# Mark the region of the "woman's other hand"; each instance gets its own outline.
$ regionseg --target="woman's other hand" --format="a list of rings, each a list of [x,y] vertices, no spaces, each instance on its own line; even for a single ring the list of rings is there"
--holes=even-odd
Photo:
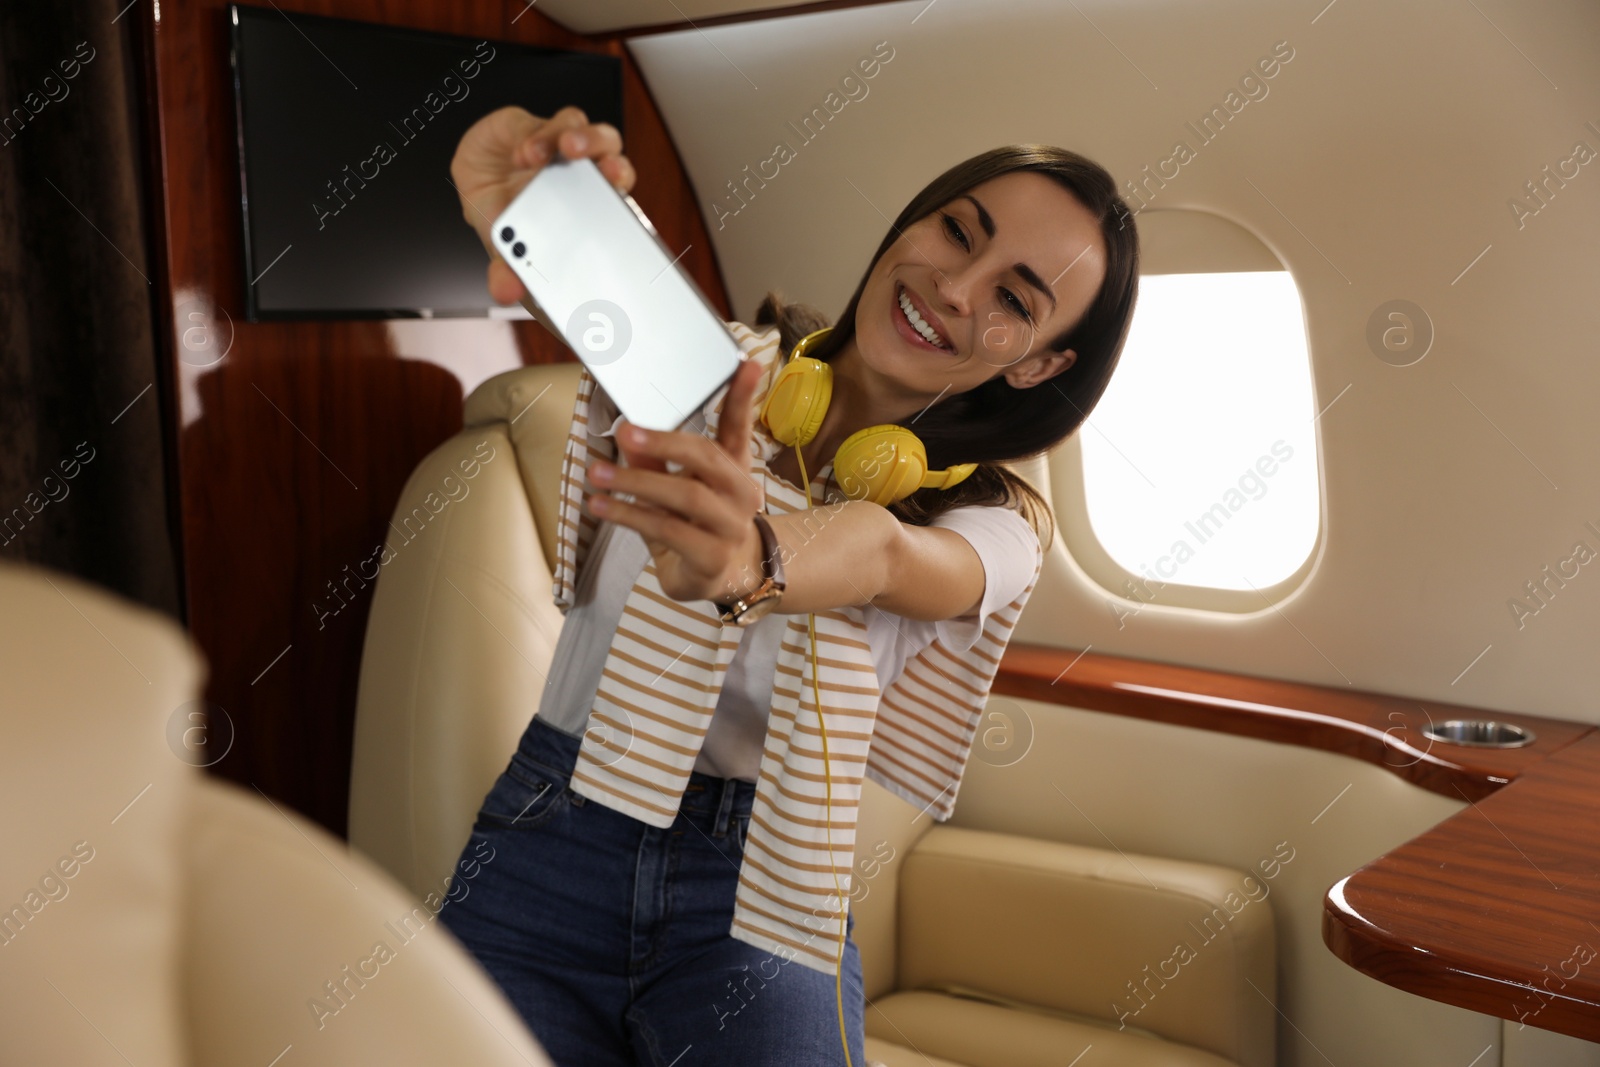
[[[723,403],[716,440],[685,430],[664,432],[644,430],[644,443],[634,443],[628,434],[639,429],[622,420],[615,435],[628,466],[595,462],[586,473],[602,491],[590,494],[589,506],[594,515],[638,531],[651,552],[662,590],[676,601],[725,600],[760,584],[761,539],[752,517],[766,504],[762,486],[751,477],[751,443],[754,421],[754,400],[762,375],[760,364],[746,359],[736,370]],[[633,493],[634,502],[619,502],[610,492]],[[669,460],[682,466],[677,473],[668,473],[665,464]]]
[[[522,283],[494,248],[490,225],[544,165],[554,159],[592,158],[604,176],[623,194],[632,190],[636,176],[632,163],[622,153],[621,133],[608,123],[591,124],[582,110],[569,105],[546,120],[518,107],[504,107],[486,115],[471,126],[460,141],[450,166],[450,178],[461,199],[463,215],[490,254],[488,290],[497,303],[508,305],[521,301],[526,294]]]

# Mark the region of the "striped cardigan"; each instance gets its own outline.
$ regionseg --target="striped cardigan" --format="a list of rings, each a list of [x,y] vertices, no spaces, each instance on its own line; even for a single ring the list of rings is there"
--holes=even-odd
[[[790,614],[777,659],[771,709],[729,935],[830,975],[835,967],[850,888],[857,811],[864,775],[941,821],[948,819],[1001,653],[1040,572],[1042,549],[1025,592],[988,619],[978,643],[960,655],[935,642],[907,661],[901,677],[881,692],[866,635],[865,605],[814,613],[831,773],[831,836],[825,816],[824,756],[813,696],[807,614]],[[648,558],[628,597],[606,660],[571,780],[572,791],[659,828],[671,827],[743,630],[722,624],[711,601],[678,602],[664,595]],[[616,441],[602,434],[618,417],[614,403],[584,368],[563,461],[553,598],[564,616],[575,600],[576,579],[600,522],[583,507],[585,468],[596,457],[616,462]],[[784,447],[770,437],[758,417],[752,439],[752,475],[763,478],[768,512],[786,513],[807,507],[803,491],[771,473],[767,463]],[[781,364],[777,327],[758,333],[739,323],[728,323],[746,357],[760,361],[765,371],[756,410]],[[714,437],[725,386],[684,426]],[[831,461],[812,479],[814,507],[845,500],[838,491],[824,497]]]

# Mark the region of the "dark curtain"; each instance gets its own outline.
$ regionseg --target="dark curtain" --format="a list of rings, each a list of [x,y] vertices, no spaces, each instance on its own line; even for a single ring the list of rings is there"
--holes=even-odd
[[[166,375],[158,360],[153,327],[156,275],[146,186],[141,21],[151,0],[53,0],[0,4],[0,378],[0,561],[39,563],[86,579],[181,619],[174,514],[171,510]]]

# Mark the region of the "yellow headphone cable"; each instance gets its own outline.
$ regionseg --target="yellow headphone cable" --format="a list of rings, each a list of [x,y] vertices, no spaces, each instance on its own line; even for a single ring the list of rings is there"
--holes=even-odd
[[[853,1067],[847,1040],[842,1000],[842,959],[846,944],[848,904],[838,878],[831,837],[831,768],[819,686],[814,621],[814,613],[808,613],[808,631],[810,639],[813,689],[819,722],[824,759],[825,809],[825,833],[828,845],[829,864],[841,904],[839,952],[836,962],[836,999],[841,1040],[845,1055],[846,1067]],[[795,450],[802,483],[806,488],[807,510],[811,507],[810,483],[805,468],[800,446],[796,443]]]
[[[922,488],[950,489],[978,469],[976,463],[959,464],[940,471],[929,471],[924,444],[910,429],[894,424],[877,424],[854,432],[837,448],[834,461],[834,479],[848,498],[868,500],[886,507]],[[761,419],[779,443],[794,446],[808,510],[812,507],[811,487],[800,448],[817,434],[831,399],[833,370],[826,362],[802,353],[832,331],[823,327],[800,340],[775,379],[762,406]],[[814,613],[808,613],[813,688],[824,755],[825,827],[830,869],[842,907],[836,973],[836,998],[841,1039],[847,1067],[853,1067],[848,1046],[842,1000],[842,960],[847,941],[848,902],[838,878],[831,838],[831,769],[818,674]]]

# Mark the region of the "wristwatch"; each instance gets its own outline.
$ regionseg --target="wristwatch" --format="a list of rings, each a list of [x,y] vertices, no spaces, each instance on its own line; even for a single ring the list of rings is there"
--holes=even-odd
[[[724,624],[747,626],[771,612],[781,599],[786,585],[784,572],[777,539],[771,525],[763,514],[757,513],[753,516],[762,541],[764,581],[755,591],[730,602],[712,601],[721,612],[720,621]]]

